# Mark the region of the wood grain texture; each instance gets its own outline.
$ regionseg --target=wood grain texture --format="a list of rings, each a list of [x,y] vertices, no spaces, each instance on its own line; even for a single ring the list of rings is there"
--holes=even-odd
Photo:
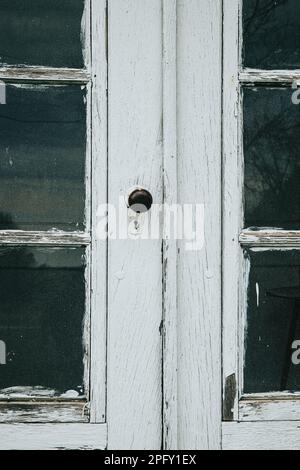
[[[105,450],[107,443],[107,428],[106,424],[95,425],[87,424],[0,424],[1,431],[0,450]]]
[[[110,449],[160,449],[162,445],[162,343],[160,329],[162,318],[162,265],[161,240],[142,240],[137,237],[146,231],[145,218],[141,215],[136,217],[136,224],[130,232],[133,240],[109,240],[108,277],[108,380],[107,397],[108,441]],[[108,4],[109,104],[109,138],[108,142],[109,152],[108,176],[109,180],[109,202],[118,208],[120,195],[122,205],[126,207],[125,198],[130,188],[139,185],[151,191],[155,203],[162,204],[162,30],[162,0],[111,0]]]
[[[91,126],[92,134],[91,144],[92,168],[92,176],[91,183],[92,191],[91,200],[92,232],[91,255],[92,259],[91,272],[91,349],[90,375],[91,381],[90,392],[91,396],[90,413],[91,423],[97,423],[104,422],[106,418],[106,350],[107,328],[107,240],[100,240],[97,235],[97,228],[98,220],[97,215],[99,205],[107,203],[107,58],[106,41],[107,31],[106,0],[92,0],[91,6],[92,18],[92,79],[93,83],[92,94]]]
[[[261,421],[300,421],[300,399],[292,394],[285,396],[282,394],[269,394],[269,396],[262,397],[257,397],[254,395],[248,398],[244,398],[240,401],[239,408],[239,420],[242,421],[254,422]]]
[[[259,84],[264,85],[278,85],[282,86],[291,85],[295,82],[300,82],[300,70],[270,70],[248,69],[243,69],[239,74],[239,78],[242,83],[246,85],[248,84],[251,85]]]
[[[87,71],[80,69],[71,69],[36,67],[31,67],[0,67],[0,80],[10,83],[37,83],[72,84],[85,84],[89,82],[90,77]]]
[[[223,35],[223,148],[223,247],[222,252],[223,264],[222,268],[223,276],[223,390],[224,412],[226,408],[226,414],[223,419],[238,418],[238,392],[239,378],[238,355],[238,329],[240,297],[239,290],[242,255],[239,244],[239,235],[242,228],[242,176],[243,171],[242,158],[239,153],[240,145],[239,125],[240,103],[238,74],[239,68],[239,29],[238,25],[240,0],[224,0],[223,5],[224,14]],[[235,387],[227,386],[234,383]],[[227,409],[230,403],[231,409]]]
[[[177,353],[177,241],[173,237],[166,236],[163,245],[163,362],[163,449],[178,449],[178,437],[177,426],[178,422],[177,403],[177,372],[178,366]],[[164,203],[170,205],[177,204],[177,100],[177,0],[163,0],[163,127],[164,131],[163,140],[164,153],[163,157],[164,185]]]
[[[300,421],[293,422],[276,422],[244,423],[223,423],[223,450],[300,450]]]
[[[218,0],[178,0],[177,12],[178,20],[177,56],[178,74],[178,159],[179,201],[184,204],[197,203],[205,205],[205,247],[199,252],[186,252],[184,243],[179,242],[180,250],[178,265],[178,416],[179,449],[218,449],[221,444],[221,119],[222,57],[222,2]]]
[[[91,50],[93,40],[92,35],[91,25],[92,17],[92,4],[93,0],[84,0],[84,9],[82,18],[81,23],[81,39],[83,54],[84,63],[84,67],[89,73],[91,70],[91,61],[92,57]]]
[[[66,402],[59,401],[51,403],[41,402],[25,401],[12,402],[8,401],[0,403],[0,423],[72,423],[89,422],[89,416],[87,402]]]
[[[276,247],[280,248],[289,247],[293,247],[297,248],[300,244],[300,231],[281,231],[274,229],[264,229],[255,231],[251,230],[244,230],[241,234],[239,238],[240,243],[244,246],[261,247]]]
[[[46,232],[26,231],[22,231],[15,230],[11,231],[0,231],[0,245],[33,245],[52,246],[50,245],[59,246],[75,246],[88,245],[90,242],[90,234],[83,232],[72,232],[50,231]]]

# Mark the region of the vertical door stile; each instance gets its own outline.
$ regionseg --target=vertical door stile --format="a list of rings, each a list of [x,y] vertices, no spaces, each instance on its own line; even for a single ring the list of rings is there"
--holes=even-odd
[[[91,399],[90,420],[92,424],[106,421],[106,344],[107,322],[107,241],[99,238],[97,232],[97,225],[99,221],[97,216],[100,205],[107,203],[107,0],[91,0],[92,61],[92,68],[91,72],[92,84],[91,94],[92,98],[91,118],[92,140],[91,148],[92,162],[92,197],[91,202],[92,224],[92,248],[91,285],[91,370]]]
[[[242,221],[241,174],[242,176],[241,160],[237,156],[239,146],[239,80],[238,76],[239,60],[239,8],[240,0],[224,0],[224,26],[223,33],[224,37],[223,54],[223,248],[223,382],[223,417],[226,421],[238,418],[238,384],[239,380],[238,373],[238,352],[237,348],[239,299],[238,286],[240,282],[240,250],[238,237],[241,230]]]
[[[178,54],[177,58],[178,70],[178,180],[179,202],[183,204],[203,204],[205,209],[205,245],[200,251],[187,252],[183,243],[179,242],[178,281],[178,383],[179,448],[184,449],[219,449],[221,444],[221,113],[222,67],[222,0],[178,0]]]
[[[162,289],[161,240],[142,240],[137,237],[146,234],[146,218],[141,216],[136,226],[131,227],[130,233],[134,240],[123,239],[109,240],[108,261],[108,396],[108,440],[110,449],[160,449],[162,444],[162,370],[161,363],[162,349],[161,332],[162,310]],[[109,157],[108,168],[109,202],[118,210],[119,204],[126,209],[126,196],[132,187],[140,185],[150,191],[156,204],[161,204],[163,196],[162,185],[162,123],[162,0],[111,0],[108,4],[109,101],[108,120],[108,149]]]
[[[178,424],[177,407],[177,281],[177,241],[172,233],[168,232],[168,227],[165,227],[165,238],[163,244],[163,319],[164,323],[163,334],[163,449],[177,449],[178,443],[178,437],[177,428]],[[177,0],[163,0],[163,105],[164,133],[163,137],[164,147],[164,202],[168,208],[177,204],[177,89]],[[170,219],[165,217],[165,223],[169,223]]]

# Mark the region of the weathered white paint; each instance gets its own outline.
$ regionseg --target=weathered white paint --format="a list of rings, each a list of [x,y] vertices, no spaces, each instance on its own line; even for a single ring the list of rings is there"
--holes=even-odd
[[[84,274],[85,278],[85,308],[83,320],[82,325],[83,337],[82,341],[83,353],[83,382],[84,392],[87,397],[90,397],[90,387],[91,383],[90,378],[90,367],[91,357],[90,353],[91,339],[91,249],[90,244],[86,249],[85,256],[87,263]]]
[[[177,241],[173,238],[164,240],[163,249],[163,370],[163,449],[177,449],[178,444],[177,421],[178,423],[177,404],[177,289]],[[177,0],[163,0],[163,146],[164,150],[163,167],[164,203],[171,205],[177,203],[177,76]]]
[[[92,179],[91,184],[92,189],[91,206],[92,221],[91,270],[91,332],[90,365],[90,392],[91,396],[90,411],[90,417],[91,423],[97,423],[105,421],[106,417],[106,347],[107,319],[107,242],[97,238],[97,211],[99,205],[107,202],[107,60],[106,41],[107,33],[106,0],[92,0],[91,8],[92,14],[92,78],[93,82],[92,95],[91,130]]]
[[[238,74],[240,58],[239,53],[239,0],[224,0],[223,4],[224,12],[223,39],[223,245],[222,249],[223,257],[223,398],[224,402],[223,409],[223,419],[238,419],[238,396],[237,385],[239,381],[238,372],[238,328],[240,271],[241,267],[241,256],[239,244],[239,236],[242,226],[242,159],[239,153],[240,146],[239,125],[239,116],[240,108]]]
[[[92,273],[91,264],[92,260],[91,239],[89,244],[86,249],[87,268],[85,271],[85,288],[86,292],[85,303],[85,313],[83,321],[83,351],[84,375],[83,380],[86,396],[90,397],[90,388],[91,382],[90,377],[91,353],[91,291]],[[85,170],[85,229],[90,235],[92,229],[91,225],[92,219],[91,200],[92,202],[92,175],[93,171],[92,136],[92,84],[90,81],[86,87],[86,147]],[[85,4],[82,21],[82,27],[81,31],[84,62],[85,66],[90,74],[91,70],[91,61],[92,57],[91,44],[91,0],[85,0]]]
[[[243,149],[242,136],[243,128],[240,86],[252,86],[260,84],[288,85],[299,80],[299,71],[273,71],[241,69],[241,48],[242,36],[240,26],[241,0],[224,0],[224,43],[223,74],[224,78],[223,117],[223,158],[224,162],[223,179],[223,196],[224,200],[223,213],[223,315],[223,359],[224,381],[224,419],[230,421],[295,420],[299,419],[299,401],[295,394],[289,394],[285,397],[276,394],[244,396],[243,392],[244,356],[244,335],[247,324],[247,289],[249,281],[250,263],[243,255],[243,246],[255,251],[299,248],[299,231],[285,231],[277,228],[243,229]],[[257,284],[257,301],[259,304],[259,288]]]
[[[23,400],[17,401],[3,401],[0,405],[0,435],[2,432],[2,423],[72,423],[89,422],[88,406],[86,401],[81,401],[55,400],[47,402],[42,402],[38,400],[35,401]]]
[[[84,0],[84,9],[81,24],[81,41],[83,54],[84,64],[84,68],[90,72],[91,70],[91,61],[92,57],[91,52],[91,44],[93,40],[91,32],[91,21],[93,21],[92,16],[92,4],[93,0]]]
[[[281,422],[237,423],[223,423],[223,450],[300,450],[300,421],[296,422]]]
[[[288,231],[276,229],[263,229],[255,231],[251,230],[244,230],[240,235],[239,239],[240,243],[244,246],[261,247],[293,247],[298,248],[300,244],[300,231]]]
[[[0,450],[105,450],[107,443],[107,424],[101,424],[97,425],[91,424],[0,424],[1,435],[0,444]]]
[[[177,10],[178,24],[177,46],[178,86],[177,104],[178,116],[178,194],[180,203],[199,203],[205,205],[205,248],[198,252],[186,252],[184,244],[179,242],[180,251],[178,265],[178,416],[179,449],[218,449],[221,444],[221,196],[221,99],[222,77],[221,65],[222,37],[222,0],[178,0]]]
[[[237,340],[238,356],[238,375],[237,373],[238,381],[238,397],[241,398],[244,393],[244,373],[245,355],[246,351],[245,346],[246,337],[248,325],[247,310],[248,312],[248,291],[250,275],[251,266],[251,262],[249,256],[246,256],[243,250],[240,247],[240,256],[241,260],[240,269],[240,276],[238,281],[239,297],[238,326],[238,336]]]
[[[258,396],[255,395],[247,397],[244,396],[239,405],[239,420],[242,421],[254,422],[261,421],[300,421],[300,399],[299,394],[286,394],[282,393],[280,394],[270,393],[270,394]]]
[[[78,392],[70,390],[64,394],[57,396],[57,391],[53,389],[48,389],[43,387],[17,386],[0,390],[0,423],[54,423],[89,422],[89,405],[86,398],[78,398]]]
[[[295,82],[300,84],[300,70],[270,70],[248,69],[243,69],[239,74],[240,83],[241,82],[247,85],[263,84],[286,85],[291,85]]]
[[[66,394],[59,395],[57,390],[40,386],[14,386],[6,388],[0,390],[0,400],[8,401],[10,400],[14,401],[15,400],[30,398],[31,399],[57,399],[58,401],[62,398],[66,396]],[[78,391],[76,395],[78,398]]]
[[[88,245],[90,242],[90,236],[88,233],[80,232],[65,232],[56,230],[45,232],[12,230],[10,231],[0,231],[0,245],[34,245],[51,246],[51,245],[58,246],[77,246]]]
[[[29,67],[4,67],[0,68],[0,80],[10,83],[40,83],[63,84],[85,84],[89,82],[90,78],[89,73],[82,69],[72,69],[36,67],[27,66]]]
[[[110,449],[160,449],[162,445],[162,340],[160,332],[162,317],[162,264],[161,241],[136,240],[109,240],[108,277],[108,377],[107,400],[108,440]],[[110,0],[108,4],[109,107],[108,120],[109,137],[108,146],[109,153],[108,178],[109,202],[118,207],[120,194],[125,197],[129,189],[135,186],[141,186],[150,190],[156,203],[162,203],[162,48],[162,0]],[[141,216],[136,218],[138,226],[135,233],[143,233],[145,217]]]

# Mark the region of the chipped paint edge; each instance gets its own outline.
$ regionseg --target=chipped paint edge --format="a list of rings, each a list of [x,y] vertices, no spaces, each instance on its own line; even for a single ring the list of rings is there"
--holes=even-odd
[[[68,424],[0,424],[1,431],[0,450],[105,450],[107,447],[107,424],[101,424],[97,425],[93,424],[77,424],[72,423]]]

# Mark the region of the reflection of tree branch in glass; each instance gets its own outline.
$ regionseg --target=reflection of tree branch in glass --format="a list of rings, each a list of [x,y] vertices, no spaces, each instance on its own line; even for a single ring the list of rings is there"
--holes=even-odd
[[[0,31],[0,63],[12,65],[18,64],[60,67],[81,68],[83,64],[83,58],[81,40],[81,21],[83,14],[84,0],[44,0],[40,1],[24,0],[1,0]]]
[[[244,147],[245,169],[245,226],[273,227],[296,230],[300,228],[299,206],[300,198],[299,178],[300,174],[299,144],[300,118],[299,108],[291,103],[291,89],[275,88],[244,88]]]
[[[11,214],[20,230],[49,230],[54,229],[69,231],[84,229],[86,144],[86,90],[78,86],[57,86],[25,85],[19,86],[7,85],[7,105],[1,108],[0,119],[0,171],[1,175],[0,196],[0,207]],[[3,224],[0,219],[0,229],[5,230],[14,229],[7,223]]]
[[[250,2],[246,0],[243,4],[244,12],[244,27],[243,29],[245,38],[251,33],[253,33],[266,25],[267,22],[270,21],[270,17],[274,11],[274,9],[286,4],[288,0],[255,0]]]
[[[299,0],[243,0],[243,15],[244,49],[243,53],[244,61],[244,66],[249,67],[265,69],[279,69],[300,68],[300,4]]]

